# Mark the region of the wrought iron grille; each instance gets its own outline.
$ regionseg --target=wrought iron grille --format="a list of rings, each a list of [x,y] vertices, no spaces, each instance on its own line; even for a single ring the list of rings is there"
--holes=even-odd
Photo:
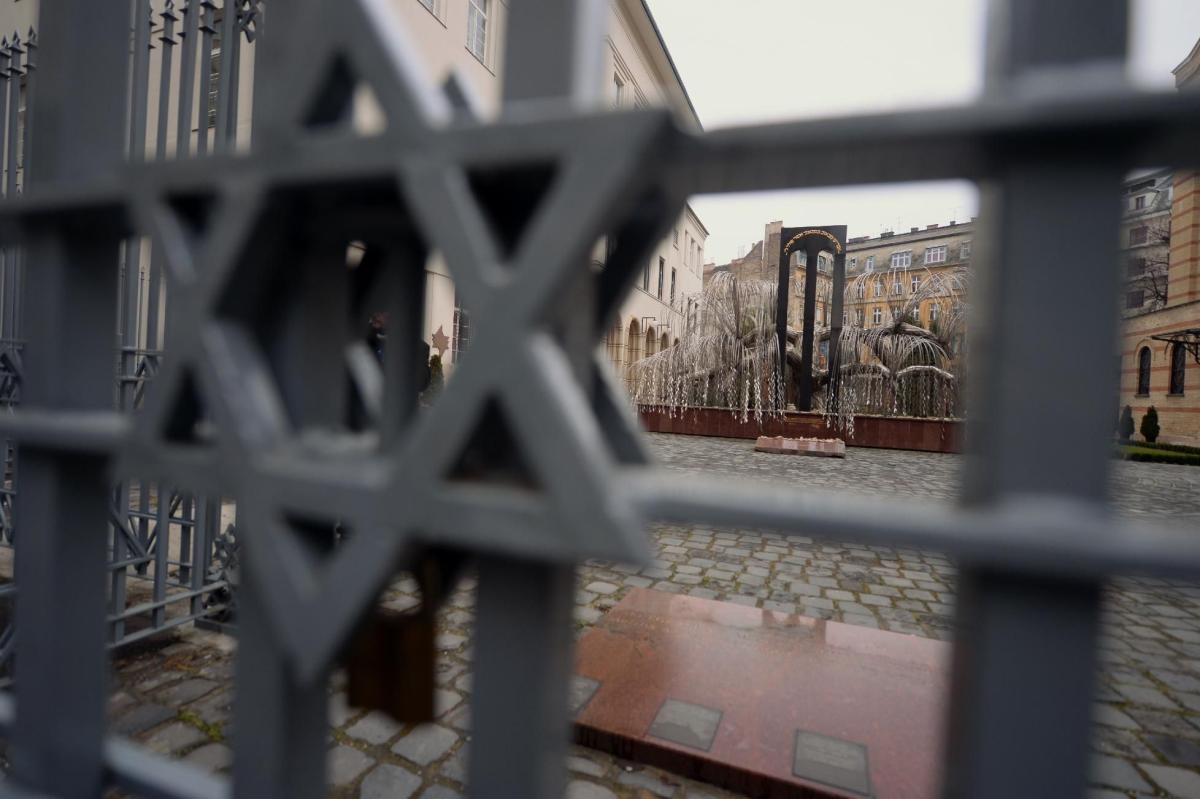
[[[798,535],[937,549],[960,559],[946,792],[952,797],[1082,796],[1085,779],[1101,582],[1113,572],[1195,576],[1200,549],[1170,531],[1113,519],[1106,496],[1119,264],[1119,185],[1126,169],[1141,164],[1199,165],[1200,99],[1134,92],[1123,80],[1128,11],[1123,0],[992,0],[987,93],[965,108],[685,133],[662,111],[597,113],[600,2],[512,0],[504,69],[504,114],[485,124],[459,82],[434,90],[384,0],[299,0],[278,6],[255,58],[254,144],[249,151],[190,161],[130,165],[124,115],[129,20],[109,2],[45,0],[30,192],[0,205],[0,238],[26,247],[22,407],[0,419],[0,429],[22,447],[19,629],[54,629],[18,639],[15,696],[0,704],[12,768],[0,794],[90,798],[111,785],[157,797],[312,797],[323,793],[327,676],[348,637],[391,575],[424,548],[465,552],[479,563],[469,784],[477,795],[554,798],[561,793],[570,665],[573,564],[586,557],[640,558],[649,519],[772,527]],[[654,474],[620,389],[594,351],[631,282],[690,194],[950,178],[976,179],[984,189],[987,247],[981,247],[972,440],[965,495],[956,509],[884,506],[804,491]],[[105,540],[111,469],[237,498],[248,534],[237,675],[235,763],[231,784],[105,736]],[[381,243],[391,336],[419,330],[423,254],[432,247],[444,253],[472,316],[473,339],[443,399],[423,413],[415,408],[413,353],[391,347],[366,447],[336,435],[316,444],[295,432],[333,419],[343,394],[305,369],[305,357],[340,358],[338,336],[312,340],[333,282],[317,279],[287,297],[293,323],[264,330],[227,288],[259,286],[287,253],[288,232],[315,213],[331,229],[354,232],[369,217],[368,239]],[[112,408],[112,362],[120,243],[147,234],[166,256],[168,356],[136,417]],[[542,479],[539,490],[448,477],[480,418],[498,418]],[[530,214],[492,225],[468,186],[481,169],[501,196],[521,196],[547,165],[556,178]],[[346,118],[354,78],[370,83],[387,118],[386,132],[366,140],[327,124]],[[326,555],[310,554],[288,529],[293,519],[339,519],[354,531]],[[607,234],[616,242],[602,271],[587,268],[593,244]],[[1051,339],[1027,318],[1058,319]],[[212,434],[195,435],[202,403]]]

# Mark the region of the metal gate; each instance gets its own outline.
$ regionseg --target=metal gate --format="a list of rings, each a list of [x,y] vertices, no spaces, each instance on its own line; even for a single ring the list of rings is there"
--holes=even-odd
[[[153,11],[149,0],[138,0],[133,25],[133,49],[128,100],[128,157],[131,162],[160,161],[233,151],[238,145],[239,117],[249,102],[239,89],[243,51],[249,59],[262,17],[255,2],[231,0],[229,15],[223,2],[198,0],[178,10],[170,0]],[[115,647],[222,609],[205,598],[225,586],[223,563],[212,555],[226,546],[232,530],[221,530],[222,504],[218,498],[196,496],[134,477],[120,482],[114,487],[110,510],[108,640]],[[165,317],[165,301],[162,256],[147,239],[136,237],[126,241],[121,251],[117,314],[116,405],[129,412],[142,407],[145,391],[161,364]],[[22,193],[30,149],[37,62],[37,33],[31,29],[23,40],[19,33],[0,42],[0,159],[3,170],[3,196],[14,199]],[[0,413],[10,413],[21,399],[24,347],[21,321],[24,260],[22,250],[8,245],[0,254]],[[10,550],[15,542],[14,499],[18,490],[18,461],[13,440],[4,442],[4,476],[0,486],[0,545]],[[0,667],[7,668],[14,630],[10,618],[0,639]],[[6,582],[2,594],[12,599],[15,583]],[[53,634],[53,629],[38,628],[38,634]]]
[[[34,168],[27,197],[0,205],[0,237],[26,246],[22,406],[0,425],[21,447],[19,628],[56,631],[18,640],[15,698],[0,706],[11,743],[7,796],[92,797],[111,784],[148,797],[315,797],[323,792],[327,678],[341,648],[391,576],[427,548],[470,554],[479,565],[469,781],[476,795],[558,797],[562,783],[572,642],[573,564],[586,557],[639,558],[648,519],[780,528],[792,534],[937,549],[960,561],[946,792],[952,797],[1083,796],[1102,581],[1115,572],[1196,576],[1200,549],[1169,531],[1115,520],[1106,497],[1114,381],[1120,178],[1139,164],[1200,165],[1200,97],[1144,94],[1124,83],[1128,9],[1124,0],[992,0],[986,96],[970,107],[683,134],[663,111],[594,114],[603,2],[511,0],[502,119],[482,124],[460,86],[433,89],[385,0],[297,0],[277,7],[256,56],[253,148],[203,159],[130,166],[123,108],[129,20],[108,2],[44,0]],[[987,230],[976,319],[972,450],[963,500],[955,509],[881,507],[817,493],[652,474],[634,422],[595,349],[649,248],[666,233],[688,194],[952,178],[974,179],[983,186]],[[248,557],[238,661],[233,785],[105,736],[105,538],[111,468],[238,500]],[[378,295],[392,314],[389,333],[419,336],[423,254],[440,249],[471,312],[474,340],[440,402],[420,413],[413,399],[414,354],[398,346],[387,351],[376,415],[363,430],[336,430],[345,386],[324,378],[352,334],[329,321],[329,300],[344,297],[343,275],[317,273],[277,297],[281,318],[265,325],[253,300],[271,295],[282,262],[307,266],[292,237],[302,230],[319,249],[350,235],[381,254]],[[170,303],[166,358],[138,416],[113,410],[111,363],[120,242],[147,234],[163,252]],[[481,419],[504,430],[540,479],[536,487],[455,470]],[[385,132],[365,139],[342,126],[359,81],[370,84],[388,120]],[[336,549],[310,548],[303,531],[333,518],[352,531]],[[602,271],[587,269],[593,244],[607,234],[616,242]],[[494,197],[532,197],[526,213],[494,214]],[[1057,320],[1049,339],[1028,318]]]

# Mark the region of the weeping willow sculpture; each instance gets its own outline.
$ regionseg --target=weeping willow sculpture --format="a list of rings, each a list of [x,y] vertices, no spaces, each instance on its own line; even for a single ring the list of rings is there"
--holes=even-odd
[[[825,414],[830,425],[851,434],[856,414],[945,418],[961,415],[960,386],[964,363],[962,343],[968,272],[960,267],[935,273],[925,268],[862,274],[847,282],[845,307],[862,307],[864,302],[881,307],[880,321],[852,318],[843,327],[837,347],[830,348],[830,327],[817,328],[812,363],[824,366],[813,371],[815,408]],[[740,280],[730,273],[717,273],[703,291],[698,310],[678,344],[630,365],[628,377],[633,401],[675,414],[688,407],[729,407],[744,420],[782,413],[786,401],[784,385],[779,381],[778,343],[775,331],[776,285],[762,281]],[[801,331],[788,327],[787,365],[793,374],[799,374]],[[883,279],[889,288],[899,280],[903,290],[874,298],[873,284]],[[921,309],[936,307],[926,328],[919,324]],[[835,363],[823,363],[830,349],[835,353]]]

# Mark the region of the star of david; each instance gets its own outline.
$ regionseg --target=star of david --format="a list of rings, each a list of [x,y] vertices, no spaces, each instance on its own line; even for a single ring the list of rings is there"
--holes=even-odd
[[[462,83],[452,81],[445,94],[430,91],[385,0],[338,0],[336,7],[298,20],[294,61],[280,70],[290,78],[270,105],[250,155],[147,168],[135,177],[134,215],[166,261],[170,292],[168,355],[121,458],[120,471],[236,498],[250,574],[261,588],[272,626],[301,680],[321,675],[399,565],[417,547],[428,546],[566,562],[595,557],[633,562],[647,556],[642,520],[617,489],[616,469],[647,461],[624,393],[597,357],[585,388],[555,331],[561,293],[589,264],[597,240],[616,231],[607,265],[594,275],[593,336],[598,343],[637,269],[676,217],[684,198],[655,181],[653,166],[676,134],[666,112],[505,119],[493,125],[475,124]],[[472,341],[440,399],[396,434],[364,445],[362,437],[332,436],[315,445],[299,433],[289,411],[297,381],[284,385],[255,321],[254,302],[270,303],[260,272],[278,266],[291,221],[278,209],[317,203],[333,226],[363,211],[328,202],[331,184],[353,196],[396,195],[378,206],[424,245],[407,240],[407,258],[386,267],[421,271],[426,250],[441,251],[472,319]],[[388,122],[384,134],[362,139],[317,128],[346,115],[357,80],[369,85]],[[331,551],[314,550],[302,533],[314,524],[351,530]]]

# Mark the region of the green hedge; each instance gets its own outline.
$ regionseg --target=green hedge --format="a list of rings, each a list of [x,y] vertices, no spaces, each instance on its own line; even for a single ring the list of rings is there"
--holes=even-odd
[[[1164,463],[1181,465],[1200,466],[1200,454],[1190,454],[1183,452],[1164,450],[1158,447],[1152,447],[1138,443],[1130,446],[1119,447],[1117,451],[1118,457],[1131,461],[1157,463]]]
[[[1164,451],[1200,455],[1200,447],[1160,443],[1151,443],[1142,441],[1128,440],[1122,440],[1118,442],[1121,446],[1130,446],[1145,449],[1163,450]]]

